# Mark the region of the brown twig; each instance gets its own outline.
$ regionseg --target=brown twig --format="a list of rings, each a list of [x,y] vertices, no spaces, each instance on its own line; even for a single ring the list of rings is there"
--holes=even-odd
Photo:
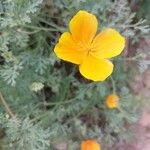
[[[1,92],[0,93],[0,100],[5,108],[7,112],[11,117],[15,117],[15,115],[12,111],[10,107],[8,105],[3,96]]]

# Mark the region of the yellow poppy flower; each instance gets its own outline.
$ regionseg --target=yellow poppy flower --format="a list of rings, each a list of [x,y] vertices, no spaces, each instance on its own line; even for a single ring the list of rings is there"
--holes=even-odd
[[[101,147],[100,146],[96,141],[92,140],[85,140],[87,141],[82,141],[81,146],[81,150],[101,150]]]
[[[106,104],[108,108],[113,109],[113,108],[117,108],[118,106],[119,97],[117,95],[113,94],[111,95],[109,95],[106,100]]]
[[[59,58],[66,61],[79,65],[79,70],[82,75],[86,78],[95,81],[102,81],[104,80],[112,73],[113,69],[113,65],[108,59],[118,55],[121,53],[124,48],[125,44],[125,38],[118,33],[115,29],[107,28],[103,31],[100,33],[96,35],[98,22],[95,16],[85,11],[79,11],[71,20],[69,24],[70,32],[66,32],[62,34],[59,40],[54,49],[54,51]]]

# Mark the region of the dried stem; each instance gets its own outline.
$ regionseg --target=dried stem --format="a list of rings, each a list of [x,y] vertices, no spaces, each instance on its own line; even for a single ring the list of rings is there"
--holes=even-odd
[[[4,98],[1,92],[0,93],[0,100],[5,108],[7,112],[11,117],[15,117],[15,115],[10,108]]]

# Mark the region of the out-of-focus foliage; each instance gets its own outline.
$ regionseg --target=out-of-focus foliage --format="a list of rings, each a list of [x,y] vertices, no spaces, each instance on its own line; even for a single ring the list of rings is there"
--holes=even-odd
[[[1,126],[4,128],[7,135],[7,139],[6,137],[5,142],[3,146],[3,147],[5,146],[9,147],[13,150],[20,149],[25,150],[29,149],[36,150],[46,150],[49,145],[49,139],[50,133],[48,129],[44,130],[39,127],[37,126],[39,125],[33,125],[33,123],[27,118],[23,119],[25,120],[20,120],[16,118],[8,119],[2,117],[4,116],[1,116],[1,118],[5,124]]]
[[[139,18],[144,15],[148,22],[150,23],[150,14],[149,16],[150,12],[150,5],[149,0],[135,0],[132,2],[134,7],[135,4],[137,4],[139,8],[139,10],[137,14]]]
[[[116,142],[133,139],[130,131],[126,129],[126,124],[131,124],[137,121],[140,111],[142,105],[140,100],[132,94],[129,83],[132,79],[133,74],[139,72],[138,68],[133,70],[132,66],[128,65],[128,61],[134,62],[139,65],[141,70],[145,69],[149,64],[145,57],[150,52],[139,49],[134,51],[133,57],[127,57],[123,55],[113,60],[115,64],[115,69],[111,77],[103,82],[91,82],[81,77],[77,70],[76,66],[59,60],[53,52],[53,48],[61,32],[68,30],[68,23],[71,17],[79,10],[86,10],[95,14],[100,22],[100,30],[106,27],[113,27],[120,31],[127,39],[131,39],[132,44],[138,42],[141,35],[145,35],[149,33],[149,29],[145,19],[136,20],[136,14],[130,10],[130,6],[127,0],[117,0],[113,1],[109,0],[48,0],[4,0],[0,2],[0,90],[11,109],[16,113],[16,118],[8,118],[4,108],[1,104],[0,107],[0,149],[5,150],[39,150],[54,149],[55,145],[60,142],[65,142],[68,146],[68,150],[75,150],[79,149],[79,144],[81,140],[91,138],[100,140],[105,150]],[[118,109],[110,110],[106,107],[105,102],[106,96],[114,92],[120,96]]]

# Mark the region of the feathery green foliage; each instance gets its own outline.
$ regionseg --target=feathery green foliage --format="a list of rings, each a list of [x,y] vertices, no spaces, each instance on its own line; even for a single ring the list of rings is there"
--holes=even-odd
[[[136,20],[136,13],[132,12],[130,8],[127,0],[96,0],[54,0],[4,0],[0,2],[0,91],[12,110],[17,116],[9,119],[2,104],[0,107],[0,149],[5,150],[37,150],[56,149],[54,145],[60,142],[65,142],[68,146],[68,150],[75,150],[79,149],[80,141],[91,138],[99,140],[105,149],[111,146],[116,142],[127,140],[132,136],[124,124],[131,124],[137,122],[140,112],[141,102],[132,92],[129,85],[130,80],[132,80],[131,74],[134,74],[140,70],[133,71],[127,61],[132,61],[139,65],[141,70],[145,69],[150,63],[144,59],[149,52],[140,50],[136,54],[136,50],[132,57],[127,57],[123,55],[113,60],[115,64],[115,68],[114,72],[110,78],[103,82],[94,82],[88,81],[80,76],[77,69],[74,65],[61,61],[57,58],[53,52],[53,48],[56,43],[61,32],[68,30],[68,23],[71,17],[79,10],[86,10],[95,14],[100,22],[100,29],[107,27],[111,27],[115,28],[128,38],[131,38],[132,43],[138,42],[141,35],[146,35],[150,31],[145,19]],[[111,110],[105,106],[106,96],[114,92],[120,96],[119,106],[118,109]]]

